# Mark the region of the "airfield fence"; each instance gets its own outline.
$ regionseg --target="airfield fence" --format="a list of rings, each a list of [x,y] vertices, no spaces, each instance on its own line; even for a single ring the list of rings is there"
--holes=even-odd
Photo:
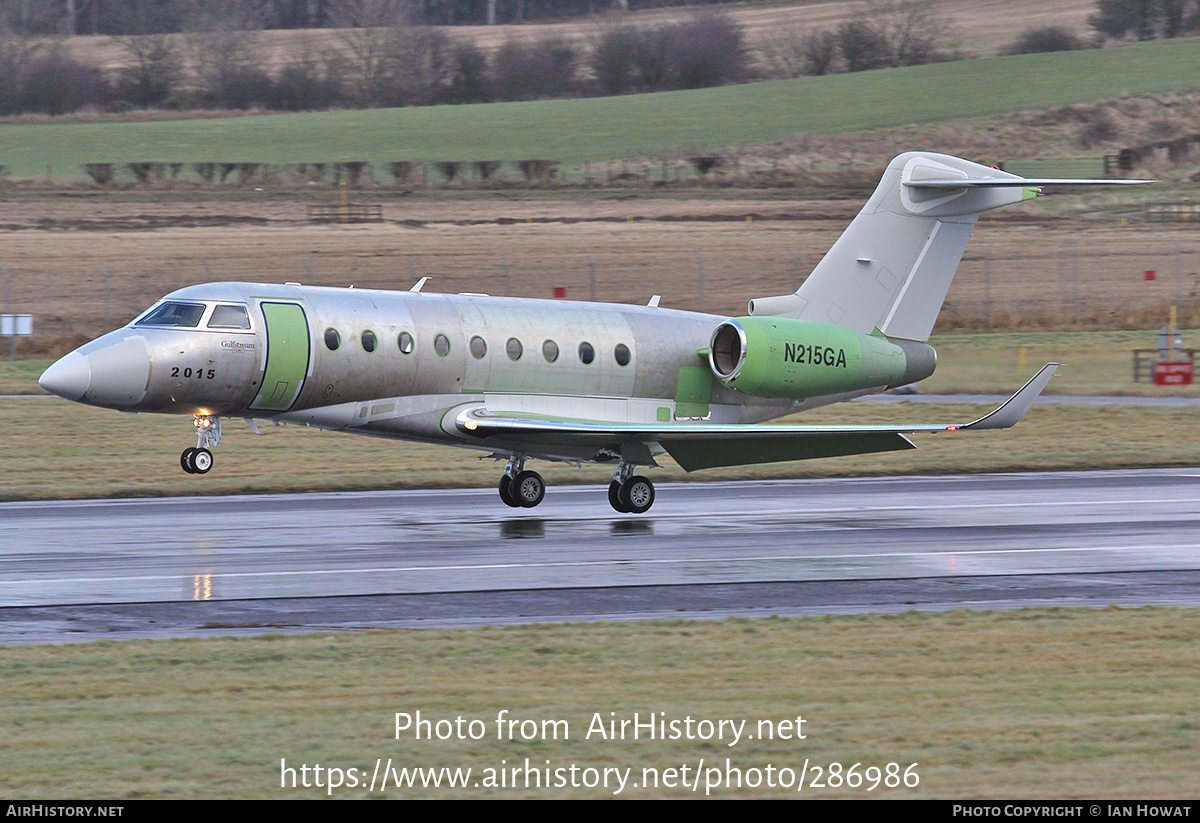
[[[798,287],[840,229],[823,232],[805,247],[776,223],[745,220],[703,225],[700,234],[679,223],[630,224],[642,241],[598,244],[589,251],[547,251],[541,246],[499,254],[487,244],[462,243],[448,251],[438,232],[411,232],[398,254],[391,234],[389,251],[344,254],[355,261],[352,270],[340,266],[341,252],[312,255],[304,249],[256,248],[250,239],[245,249],[218,259],[190,258],[165,271],[138,257],[109,261],[103,266],[76,265],[69,272],[41,260],[0,260],[10,287],[7,311],[34,314],[34,336],[21,342],[22,352],[54,352],[129,320],[159,296],[180,287],[206,281],[259,279],[362,288],[407,289],[424,275],[433,278],[424,290],[646,304],[654,293],[662,295],[661,306],[735,316],[746,313],[746,298],[789,293]],[[1200,328],[1200,239],[1188,225],[1114,227],[1094,235],[1017,224],[1004,231],[982,228],[967,249],[938,321],[941,330],[1069,329],[1073,328],[1156,329],[1164,323],[1170,304],[1178,307],[1181,328]],[[596,227],[590,236],[618,234],[610,222]],[[698,237],[714,238],[704,245],[692,242]],[[334,235],[335,247],[346,241]]]

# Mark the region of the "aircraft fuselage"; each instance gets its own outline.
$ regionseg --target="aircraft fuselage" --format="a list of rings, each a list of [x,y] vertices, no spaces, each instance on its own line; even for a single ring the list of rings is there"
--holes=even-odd
[[[302,286],[298,284],[224,283],[192,286],[169,294],[127,326],[88,343],[50,366],[39,380],[44,388],[67,399],[122,411],[193,415],[198,442],[179,456],[184,471],[201,474],[211,470],[223,418],[263,419],[375,436],[470,447],[508,461],[498,491],[509,506],[536,506],[545,492],[543,478],[524,467],[527,458],[617,464],[608,497],[617,511],[641,513],[653,504],[653,483],[633,472],[666,451],[686,470],[914,448],[906,434],[1009,427],[1019,420],[1054,372],[1049,365],[994,413],[964,425],[753,425],[766,420],[921,380],[934,373],[936,354],[926,342],[979,213],[1033,196],[1035,185],[1106,181],[1031,180],[949,156],[911,151],[892,160],[871,199],[795,294],[750,300],[748,316],[732,318],[646,306]]]

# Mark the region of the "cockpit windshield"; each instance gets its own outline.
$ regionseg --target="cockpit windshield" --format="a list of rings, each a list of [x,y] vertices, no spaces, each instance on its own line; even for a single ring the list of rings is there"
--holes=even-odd
[[[219,304],[214,309],[207,325],[209,329],[249,330],[251,326],[247,310],[244,306]]]
[[[137,321],[135,325],[143,325],[185,327],[193,328],[198,326],[206,308],[204,304],[177,302],[169,301],[162,304],[145,315]]]

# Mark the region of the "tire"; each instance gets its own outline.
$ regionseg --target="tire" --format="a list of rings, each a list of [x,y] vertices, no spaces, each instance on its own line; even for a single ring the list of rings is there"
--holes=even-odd
[[[197,450],[195,447],[189,447],[182,452],[180,458],[180,464],[183,470],[190,474],[196,472],[193,464],[194,455]]]
[[[619,494],[620,502],[627,507],[627,511],[631,513],[640,514],[650,509],[653,504],[655,496],[654,486],[650,480],[642,476],[635,476],[622,486]]]
[[[513,478],[510,490],[521,507],[533,508],[542,502],[545,494],[545,484],[543,479],[538,473],[531,471],[523,471]]]
[[[511,493],[512,489],[512,479],[506,474],[501,477],[499,484],[499,494],[502,501],[508,506],[516,508],[521,507],[521,503],[514,498]]]
[[[620,513],[631,513],[620,500],[621,485],[618,481],[614,480],[610,484],[608,494],[610,504],[614,510]]]
[[[205,448],[195,450],[190,462],[193,468],[194,473],[201,474],[206,474],[211,470],[214,460],[211,451]]]

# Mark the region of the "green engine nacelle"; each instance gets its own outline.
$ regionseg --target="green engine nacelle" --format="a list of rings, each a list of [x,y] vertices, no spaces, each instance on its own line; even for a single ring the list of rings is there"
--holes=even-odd
[[[728,387],[752,396],[800,399],[879,387],[894,387],[918,381],[931,375],[936,365],[936,351],[924,343],[861,334],[839,326],[787,318],[755,316],[737,318],[721,323],[713,333],[709,351],[710,365],[717,378]]]

